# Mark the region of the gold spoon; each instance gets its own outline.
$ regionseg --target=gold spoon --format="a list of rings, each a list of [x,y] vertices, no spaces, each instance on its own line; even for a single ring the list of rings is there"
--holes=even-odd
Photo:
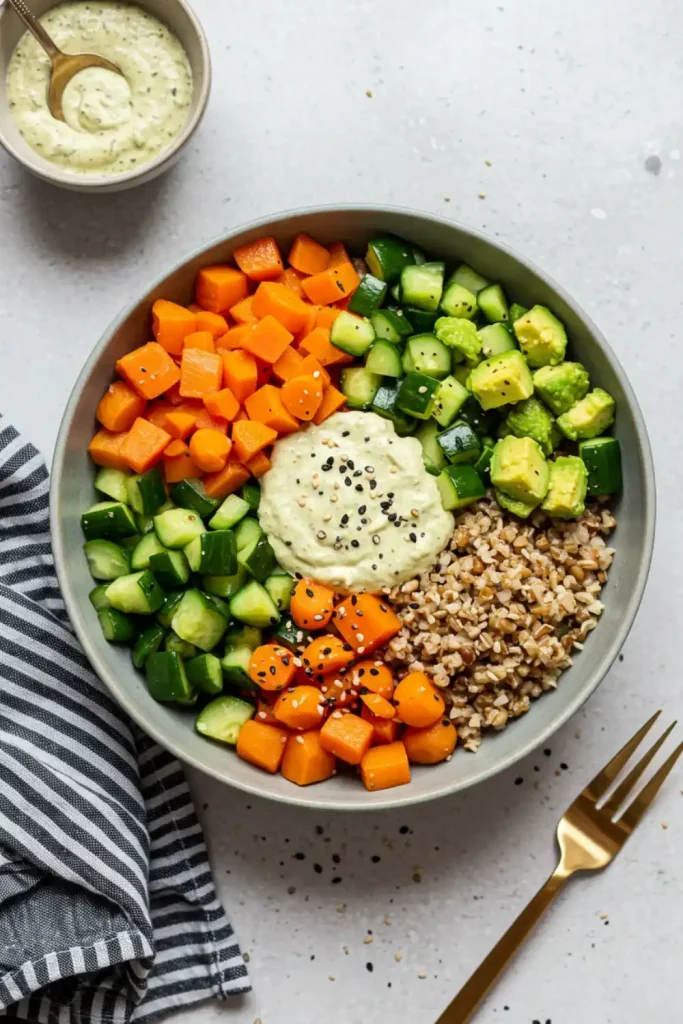
[[[46,52],[51,61],[52,67],[48,90],[48,106],[53,117],[65,122],[62,104],[64,91],[73,76],[87,68],[96,67],[124,75],[119,67],[105,58],[94,54],[66,54],[58,48],[44,27],[28,8],[23,0],[9,0],[10,5]]]

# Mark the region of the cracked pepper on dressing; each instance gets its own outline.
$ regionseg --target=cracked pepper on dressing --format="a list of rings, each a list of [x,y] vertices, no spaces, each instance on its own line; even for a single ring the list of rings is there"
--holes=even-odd
[[[92,52],[107,58],[121,68],[124,77],[100,68],[88,68],[75,76],[64,91],[63,108],[66,123],[53,118],[48,108],[47,95],[51,64],[46,54],[29,32],[22,37],[10,61],[7,76],[8,101],[19,131],[27,143],[42,157],[74,172],[114,175],[132,171],[155,158],[181,131],[190,108],[193,90],[192,74],[188,58],[178,39],[161,22],[137,6],[123,3],[86,1],[60,4],[40,19],[59,47],[68,53]]]

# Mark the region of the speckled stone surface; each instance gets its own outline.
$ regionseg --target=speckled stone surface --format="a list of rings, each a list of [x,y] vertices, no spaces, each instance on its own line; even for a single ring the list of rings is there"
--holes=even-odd
[[[661,705],[672,718],[683,702],[679,652],[683,577],[681,456],[683,139],[681,124],[683,7],[668,0],[651,0],[646,9],[625,0],[458,0],[431,0],[418,8],[405,0],[351,0],[343,5],[302,0],[195,0],[213,44],[215,87],[206,120],[187,158],[168,177],[132,193],[95,199],[63,193],[30,179],[3,154],[0,158],[0,408],[50,457],[64,402],[88,351],[122,304],[184,253],[219,232],[250,218],[311,202],[389,202],[449,214],[499,237],[543,266],[570,290],[601,326],[631,375],[649,426],[657,463],[660,513],[653,570],[640,615],[620,660],[590,703],[543,751],[469,794],[400,814],[325,818],[255,802],[195,774],[192,779],[220,889],[249,957],[255,993],[237,1005],[207,1006],[181,1016],[186,1024],[429,1024],[553,867],[554,823],[579,788],[650,712]],[[476,1019],[485,1024],[591,1024],[680,1023],[683,986],[681,970],[683,773],[679,771],[619,860],[605,874],[576,881],[560,899]]]

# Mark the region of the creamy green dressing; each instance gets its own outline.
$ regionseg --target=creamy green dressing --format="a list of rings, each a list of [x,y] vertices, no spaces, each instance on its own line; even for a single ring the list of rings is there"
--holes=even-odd
[[[115,175],[134,170],[158,156],[181,131],[191,105],[193,90],[192,71],[186,54],[178,39],[161,22],[135,5],[103,0],[62,3],[40,19],[59,47],[68,53],[90,52],[106,57],[120,67],[124,77],[100,68],[89,68],[75,76],[65,90],[63,104],[65,123],[51,117],[46,98],[51,66],[47,55],[29,32],[23,36],[12,55],[7,74],[7,97],[18,128],[25,141],[44,158],[75,172]]]

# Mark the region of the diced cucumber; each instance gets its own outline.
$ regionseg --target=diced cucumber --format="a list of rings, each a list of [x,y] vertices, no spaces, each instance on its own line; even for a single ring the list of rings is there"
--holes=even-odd
[[[167,702],[178,701],[184,703],[189,702],[194,694],[186,674],[182,660],[176,652],[165,651],[152,653],[147,657],[145,666],[147,683],[151,696],[159,702]]]
[[[230,611],[229,602],[218,596],[207,593],[205,593],[205,596],[211,603],[224,617],[229,622],[233,621]]]
[[[425,420],[431,416],[434,405],[434,397],[439,385],[438,380],[433,377],[410,371],[403,379],[395,402],[401,411],[417,418]]]
[[[151,532],[143,535],[132,552],[131,557],[131,568],[136,571],[150,568],[150,560],[151,556],[165,552],[166,550],[159,540],[155,533]]]
[[[448,376],[440,383],[435,395],[434,409],[432,414],[437,423],[444,427],[449,426],[455,419],[458,413],[470,396],[469,391],[452,376]]]
[[[474,465],[475,470],[481,475],[488,472],[493,454],[495,444],[483,442],[482,452],[478,459]]]
[[[237,550],[235,534],[231,529],[208,532],[196,538],[185,548],[185,555],[192,571],[215,576],[228,576],[234,574],[237,570]]]
[[[250,546],[263,535],[263,530],[256,519],[250,518],[248,519],[243,519],[238,525],[235,530],[236,547],[238,553],[242,550]]]
[[[250,505],[236,494],[231,494],[225,500],[212,518],[210,519],[208,524],[211,529],[218,530],[230,529],[243,519],[248,513],[250,509]]]
[[[406,307],[403,312],[409,320],[413,328],[410,334],[431,333],[440,314],[439,311],[429,311],[418,309],[414,307]]]
[[[468,265],[462,263],[451,275],[448,282],[449,284],[453,283],[460,284],[476,296],[483,289],[489,284],[489,281]]]
[[[130,560],[128,552],[119,545],[107,540],[93,540],[86,542],[83,548],[90,572],[94,579],[103,580],[113,580],[130,573]]]
[[[371,274],[375,277],[391,285],[400,278],[403,268],[415,262],[415,252],[413,247],[404,241],[391,237],[375,239],[369,242],[365,257],[365,261]]]
[[[495,323],[509,321],[509,309],[507,300],[504,292],[502,288],[499,284],[493,284],[485,287],[477,294],[477,302],[480,309],[484,314],[489,323]]]
[[[166,629],[170,629],[173,617],[178,606],[184,595],[184,591],[177,592],[168,594],[162,606],[157,614],[157,622]]]
[[[415,332],[411,323],[401,310],[391,310],[383,309],[374,311],[371,317],[371,322],[377,339],[387,341],[397,345],[406,337]]]
[[[389,294],[392,301],[399,305],[400,303],[400,291],[401,293],[400,281],[398,281],[393,284],[389,290]]]
[[[190,567],[183,551],[164,550],[162,552],[152,555],[150,559],[150,567],[162,587],[168,591],[182,586],[188,582],[190,575]]]
[[[195,657],[187,662],[185,666],[187,676],[190,683],[193,688],[207,694],[213,695],[221,693],[223,689],[223,674],[220,659],[212,654],[206,653]]]
[[[402,363],[401,350],[397,345],[387,341],[376,341],[366,354],[365,366],[368,371],[385,377],[402,377],[404,373]]]
[[[469,378],[471,371],[471,367],[464,364],[455,364],[452,368],[452,374],[458,382],[467,388]],[[455,351],[454,356],[457,354]]]
[[[437,482],[443,506],[448,511],[464,507],[483,497],[486,493],[486,489],[481,478],[473,467],[469,465],[449,465],[439,475]]]
[[[516,340],[512,334],[503,323],[495,323],[482,328],[477,332],[482,345],[482,356],[486,358],[517,348]]]
[[[230,647],[221,660],[221,666],[225,683],[230,686],[240,689],[257,691],[257,686],[251,679],[248,671],[253,651],[250,647],[245,645],[237,647]]]
[[[445,287],[439,308],[449,316],[470,320],[476,316],[477,310],[477,300],[476,295],[459,283],[451,281]]]
[[[528,308],[516,303],[510,305],[509,315],[509,319],[512,324],[528,312]]]
[[[260,484],[255,480],[251,480],[243,484],[240,490],[240,496],[248,505],[250,510],[254,512],[258,510],[260,504],[261,494]]]
[[[262,629],[251,626],[242,624],[231,626],[225,636],[226,650],[235,647],[249,647],[252,651],[262,644]]]
[[[483,410],[473,395],[468,400],[461,408],[459,412],[459,418],[469,423],[477,434],[481,435],[492,434],[497,418],[494,412]]]
[[[381,306],[387,291],[387,284],[371,274],[366,274],[362,278],[348,306],[349,311],[363,317],[370,317],[374,310]]]
[[[154,525],[158,538],[166,548],[179,549],[185,548],[194,538],[201,535],[205,528],[201,518],[197,512],[181,508],[174,508],[154,517]]]
[[[222,696],[212,701],[201,711],[196,720],[195,727],[198,733],[210,739],[230,745],[236,745],[241,727],[254,716],[255,710],[254,705],[234,696]]]
[[[122,576],[112,582],[107,588],[106,596],[114,609],[130,614],[150,615],[159,610],[164,602],[166,596],[149,569],[132,574]]]
[[[100,539],[118,539],[126,537],[136,532],[136,524],[131,510],[124,504],[120,502],[109,501],[96,503],[81,515],[81,524],[83,532],[87,540]]]
[[[114,468],[104,467],[99,470],[95,478],[94,484],[95,489],[99,491],[116,502],[124,503],[128,503],[127,482],[130,476],[128,472]]]
[[[464,421],[458,421],[438,435],[438,443],[450,463],[455,464],[476,462],[480,458],[482,450],[480,439],[469,424]]]
[[[264,586],[267,591],[280,612],[285,612],[289,608],[291,596],[294,588],[294,579],[290,575],[283,573],[279,573],[268,576],[264,582]]]
[[[231,597],[244,586],[248,578],[247,570],[240,566],[234,575],[226,576],[204,576],[202,580],[202,587],[210,594],[226,600]]]
[[[194,511],[202,518],[206,518],[216,511],[220,503],[218,499],[211,498],[206,493],[202,481],[196,478],[188,478],[181,481],[174,486],[171,492],[172,499],[177,507]]]
[[[170,626],[178,636],[204,651],[211,651],[221,639],[227,628],[227,621],[223,615],[201,591],[194,589],[185,592],[176,610]]]
[[[372,411],[386,419],[390,419],[394,424],[397,432],[402,436],[406,433],[411,433],[414,426],[414,421],[411,417],[407,417],[398,407],[396,402],[401,385],[400,379],[391,379],[384,382],[378,390],[372,404]]]
[[[139,634],[132,652],[132,659],[136,668],[143,669],[149,656],[159,650],[164,639],[165,631],[159,624],[153,624]]]
[[[363,368],[347,368],[342,371],[340,389],[347,398],[347,403],[350,408],[361,409],[366,409],[370,407],[380,387],[381,379],[378,375]]]
[[[198,652],[196,646],[180,637],[172,631],[166,634],[164,641],[164,650],[169,651],[175,651],[184,660],[191,659],[197,656]]]
[[[274,552],[266,536],[262,534],[249,545],[238,552],[237,559],[239,565],[247,570],[251,576],[259,582],[263,582],[275,569],[277,562]]]
[[[132,476],[127,483],[128,502],[136,513],[144,515],[154,515],[167,499],[163,480],[159,468],[155,467],[145,473]]]
[[[433,262],[420,265],[406,266],[401,273],[401,300],[409,306],[428,311],[434,311],[438,309],[442,297],[445,267],[442,262]]]
[[[154,517],[139,514],[135,514],[135,519],[138,533],[144,536],[154,530]]]
[[[588,472],[587,495],[591,496],[614,494],[622,489],[622,476],[620,442],[614,437],[599,437],[579,442],[579,454],[586,466]]]
[[[136,631],[133,621],[125,614],[112,607],[101,609],[98,613],[98,619],[104,638],[111,643],[129,643],[135,636]]]
[[[130,553],[132,553],[142,539],[142,534],[136,533],[128,537],[122,538],[119,542],[124,549]]]
[[[261,628],[277,625],[280,617],[278,610],[267,590],[257,580],[252,580],[231,599],[230,608],[233,617],[244,623]]]
[[[106,585],[102,584],[92,589],[88,596],[93,608],[97,611],[111,607],[111,605],[106,595]]]
[[[403,368],[405,372],[417,372],[440,380],[450,375],[452,359],[450,349],[433,334],[419,334],[408,339],[403,356]]]
[[[289,649],[293,651],[304,648],[311,639],[311,634],[306,630],[298,627],[291,618],[285,616],[281,620],[276,629],[270,634],[271,638]]]
[[[448,462],[437,441],[439,429],[435,419],[430,419],[419,426],[415,436],[422,446],[422,453],[424,465],[428,472],[434,475],[438,475]]]
[[[345,310],[343,310],[334,321],[330,330],[330,343],[345,352],[355,356],[362,356],[376,339],[374,329],[370,321]]]

